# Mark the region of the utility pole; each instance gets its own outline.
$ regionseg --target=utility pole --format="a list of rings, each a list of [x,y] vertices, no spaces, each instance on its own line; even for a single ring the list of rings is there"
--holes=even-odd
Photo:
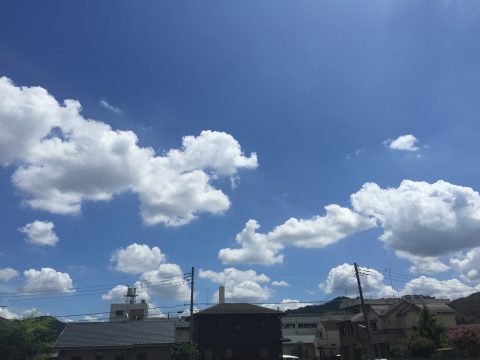
[[[190,307],[190,334],[189,332],[190,337],[190,341],[192,344],[193,340],[193,312],[194,292],[194,267],[192,267],[191,272],[191,288]]]
[[[368,318],[364,300],[363,295],[358,269],[357,263],[355,261],[354,265],[356,278],[360,296],[361,306],[364,318],[365,326],[367,334],[367,346],[368,356],[370,360],[375,360],[375,356],[374,354],[372,340]]]

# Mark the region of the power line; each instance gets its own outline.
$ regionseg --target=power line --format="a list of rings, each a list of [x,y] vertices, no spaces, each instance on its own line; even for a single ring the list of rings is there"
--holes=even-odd
[[[13,297],[5,298],[4,301],[10,301],[15,302],[24,301],[47,300],[65,298],[72,298],[85,297],[105,294],[106,291],[113,290],[109,288],[107,288],[102,291],[98,292],[93,292],[89,291],[77,293],[73,292],[69,293],[63,292],[64,295],[60,295],[41,297],[32,296],[27,298],[22,298],[22,295],[18,295],[17,297]],[[154,288],[163,286],[167,286],[179,284],[186,284],[186,279],[181,281],[173,281],[161,283],[147,283],[148,288]],[[124,284],[120,284],[120,285],[128,286]]]

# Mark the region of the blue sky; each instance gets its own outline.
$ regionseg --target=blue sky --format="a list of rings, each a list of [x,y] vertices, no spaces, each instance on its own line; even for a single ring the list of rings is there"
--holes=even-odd
[[[226,284],[227,300],[285,304],[281,308],[298,306],[294,301],[312,303],[355,293],[351,269],[353,261],[370,270],[364,278],[370,297],[419,293],[454,298],[479,290],[480,205],[478,163],[480,52],[476,35],[480,32],[480,4],[473,1],[279,1],[183,1],[145,2],[111,1],[92,4],[65,2],[4,2],[0,4],[0,269],[1,315],[13,317],[31,309],[55,315],[107,312],[110,301],[120,300],[125,285],[136,284],[158,314],[184,310],[189,290],[181,275],[196,268],[196,302],[213,302],[218,285]]]

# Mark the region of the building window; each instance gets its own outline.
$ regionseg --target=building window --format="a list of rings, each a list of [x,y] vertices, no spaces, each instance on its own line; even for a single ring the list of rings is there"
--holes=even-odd
[[[371,321],[370,322],[370,326],[371,330],[376,331],[377,329],[377,321],[375,320]]]
[[[117,315],[115,316],[123,316],[124,315],[124,311],[122,310],[116,310],[115,314]]]
[[[315,323],[298,323],[298,328],[311,329],[315,329],[317,328],[317,324]]]
[[[260,328],[265,328],[266,326],[266,321],[264,320],[260,320],[259,324],[260,326]]]
[[[320,329],[318,332],[318,336],[319,338],[323,338],[323,333]]]
[[[350,323],[347,324],[342,327],[342,335],[349,335],[353,334],[353,331],[352,324]]]
[[[95,355],[95,360],[103,360],[103,353],[101,352],[97,352]]]
[[[295,328],[295,323],[284,323],[282,326],[284,329]]]
[[[147,360],[147,353],[143,352],[142,353],[138,353],[137,356],[137,360]]]

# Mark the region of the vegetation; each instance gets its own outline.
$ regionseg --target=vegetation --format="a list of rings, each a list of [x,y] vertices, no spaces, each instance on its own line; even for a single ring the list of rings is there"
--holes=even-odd
[[[408,337],[402,341],[400,345],[393,350],[393,355],[403,357],[429,357],[434,354],[436,348],[442,347],[448,345],[448,339],[444,336],[442,327],[437,322],[437,318],[435,314],[431,313],[429,309],[424,305],[419,315],[418,321],[416,326]]]
[[[196,344],[194,343],[184,343],[186,344],[182,344],[175,348],[175,350],[172,356],[173,360],[195,360],[199,359],[200,354]]]
[[[468,296],[464,298],[460,298],[452,301],[449,305],[456,311],[456,320],[458,324],[476,324],[480,323],[480,292],[477,292]]]
[[[299,314],[319,314],[332,311],[340,311],[340,305],[343,300],[348,299],[347,297],[338,297],[324,304],[316,305],[310,305],[296,309],[286,311],[287,313],[292,314],[298,313]]]
[[[54,318],[50,317],[30,317],[23,320],[6,320],[0,321],[0,359],[9,360],[39,360],[48,359],[52,351],[52,346],[58,334],[61,330],[63,324]]]
[[[471,357],[476,357],[480,355],[480,330],[479,326],[471,325],[465,325],[465,326],[449,331],[448,336],[451,343],[458,349],[462,351],[467,355]]]

